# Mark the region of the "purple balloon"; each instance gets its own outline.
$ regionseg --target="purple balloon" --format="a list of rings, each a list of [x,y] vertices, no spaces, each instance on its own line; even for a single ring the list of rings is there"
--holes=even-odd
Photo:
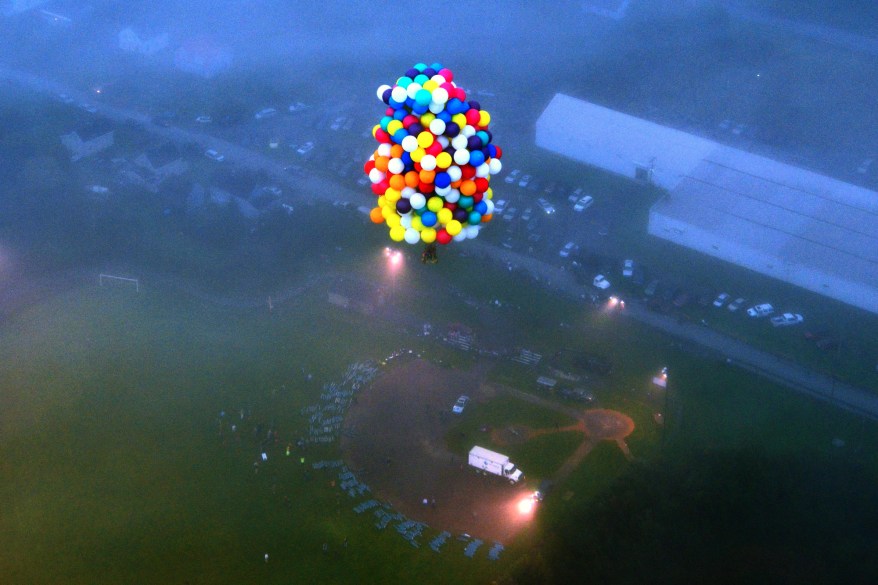
[[[457,123],[453,122],[449,122],[446,126],[444,134],[450,137],[454,137],[458,135],[460,131],[460,128]]]
[[[437,74],[436,70],[431,67],[427,67],[424,71],[423,74],[427,76],[428,77],[432,77]]]
[[[477,110],[481,110],[480,104],[478,101],[472,100],[468,102],[468,105],[473,109]]]
[[[477,136],[470,136],[467,140],[467,149],[471,151],[478,150],[482,148],[482,143],[481,139]]]
[[[382,97],[382,101],[387,104],[389,104],[390,97],[392,92],[392,88],[388,88],[383,92]]]
[[[459,207],[452,212],[453,218],[454,219],[462,223],[467,222],[469,215],[467,211]]]
[[[423,125],[416,123],[411,124],[407,130],[410,135],[415,136],[421,133],[424,129]]]
[[[408,199],[402,198],[397,201],[396,205],[396,209],[398,213],[403,214],[409,213],[412,209],[411,203]]]
[[[410,68],[410,69],[406,71],[405,76],[410,78],[413,79],[420,73],[417,69],[413,68]]]

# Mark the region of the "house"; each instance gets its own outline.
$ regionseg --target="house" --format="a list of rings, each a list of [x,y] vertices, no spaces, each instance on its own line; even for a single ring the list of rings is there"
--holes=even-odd
[[[158,147],[152,148],[143,153],[134,160],[134,164],[146,170],[152,177],[153,182],[157,185],[171,176],[184,174],[188,169],[188,163],[184,161],[177,147],[172,143],[167,143]]]
[[[118,38],[119,42],[119,46],[123,51],[141,54],[149,56],[159,52],[167,47],[169,43],[169,37],[166,32],[148,39],[142,39],[132,28],[128,27],[119,32]]]
[[[71,154],[71,161],[75,162],[85,157],[90,156],[114,145],[114,131],[111,123],[102,119],[97,119],[85,126],[60,137],[62,143]]]

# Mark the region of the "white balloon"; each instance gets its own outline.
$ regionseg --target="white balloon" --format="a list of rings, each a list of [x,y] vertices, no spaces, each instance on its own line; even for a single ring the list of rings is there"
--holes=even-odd
[[[429,127],[430,132],[438,136],[442,135],[445,131],[446,125],[444,121],[438,118],[436,118],[430,122]]]
[[[449,175],[451,182],[455,182],[461,180],[462,176],[462,171],[458,166],[452,165],[446,171]]]
[[[455,203],[459,200],[460,194],[457,189],[451,188],[449,192],[444,197],[447,202],[451,203]]]
[[[426,199],[423,194],[419,193],[414,193],[409,199],[413,209],[417,210],[423,208],[426,203]]]
[[[468,142],[466,137],[460,134],[456,135],[451,141],[451,145],[455,150],[466,149]]]
[[[370,181],[374,184],[380,183],[385,177],[385,173],[381,171],[374,167],[369,173],[369,177]]]
[[[414,99],[416,94],[422,87],[420,84],[413,82],[406,88],[407,97]]]
[[[417,192],[414,188],[406,186],[401,192],[401,196],[404,198],[408,199]]]
[[[484,197],[483,201],[486,205],[486,213],[483,215],[491,215],[493,212],[495,207],[493,201],[493,200],[485,198]]]
[[[382,84],[377,90],[377,98],[383,102],[383,94],[388,90],[392,87],[386,84]]]
[[[460,165],[464,165],[468,163],[470,158],[470,152],[464,148],[465,149],[461,149],[455,150],[453,158],[456,164]]]
[[[443,149],[447,148],[450,143],[450,142],[449,138],[443,135],[441,135],[436,137],[436,141],[441,145]]]
[[[385,157],[389,157],[391,153],[391,144],[387,143],[380,143],[376,149],[379,156]]]
[[[445,107],[445,105],[433,101],[432,100],[428,106],[428,110],[433,113],[436,114],[440,113]]]
[[[402,139],[401,145],[404,151],[409,152],[413,152],[418,148],[418,144],[416,136],[409,135]]]
[[[455,242],[461,242],[466,240],[467,238],[467,233],[465,229],[464,229],[456,235],[452,237]]]
[[[409,212],[400,216],[400,225],[405,228],[410,228],[412,223],[412,217],[411,212]]]
[[[489,166],[486,162],[476,167],[476,177],[484,178],[490,176],[490,171]]]
[[[437,85],[441,85],[446,82],[446,80],[444,76],[437,73],[431,77],[431,80],[437,83]]]
[[[452,189],[449,185],[445,187],[435,187],[434,190],[437,195],[444,197],[450,193]]]
[[[501,160],[496,158],[492,158],[488,163],[491,175],[497,175],[502,169],[502,164]]]
[[[429,154],[425,154],[422,158],[420,162],[421,168],[428,171],[436,169],[436,160],[435,156]]]
[[[469,137],[473,136],[476,134],[476,130],[473,126],[466,124],[461,131],[461,135],[462,135],[468,138]]]
[[[391,98],[395,101],[399,103],[404,103],[407,97],[406,89],[400,86],[397,86],[392,89]]]
[[[445,104],[448,100],[449,96],[447,90],[441,87],[437,87],[432,91],[431,96],[431,100],[439,104]]]
[[[465,231],[467,239],[473,239],[477,237],[479,233],[480,229],[480,225],[469,225],[462,231]]]
[[[418,231],[410,227],[405,230],[404,237],[405,241],[409,244],[416,244],[421,240],[420,235]]]
[[[402,160],[398,158],[392,158],[388,164],[388,171],[393,174],[401,174],[404,169],[404,164]]]

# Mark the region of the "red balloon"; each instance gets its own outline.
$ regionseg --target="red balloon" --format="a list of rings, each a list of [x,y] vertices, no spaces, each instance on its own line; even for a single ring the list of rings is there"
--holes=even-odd
[[[425,152],[435,157],[443,151],[443,148],[440,142],[434,141],[430,146],[425,149]]]
[[[480,111],[474,108],[470,108],[465,114],[465,116],[467,123],[473,126],[478,126],[480,119]]]
[[[408,129],[412,124],[420,122],[416,116],[412,115],[408,115],[403,118],[402,123],[404,128]]]
[[[466,180],[471,179],[476,175],[476,169],[471,165],[466,164],[460,167],[462,175],[462,180]]]
[[[377,184],[373,183],[371,186],[372,192],[377,196],[385,195],[384,194],[387,188],[386,184],[382,186],[383,181]]]
[[[370,159],[365,162],[364,166],[364,170],[365,174],[369,174],[371,170],[375,168],[375,161]]]
[[[391,143],[391,138],[387,132],[380,128],[376,130],[375,136],[376,140],[381,143]]]
[[[424,194],[429,194],[433,193],[434,189],[434,183],[426,183],[422,181],[419,181],[418,191]]]
[[[479,192],[486,192],[489,186],[489,183],[487,179],[482,177],[480,177],[475,179],[476,189]]]
[[[502,156],[502,150],[499,146],[495,145],[496,153],[494,158],[500,159]]]
[[[443,228],[438,230],[436,234],[436,241],[441,244],[445,245],[449,244],[452,240],[452,236],[448,234],[448,232]]]
[[[448,209],[452,211],[454,211],[457,207],[457,203],[454,203],[446,201],[443,206]]]
[[[388,107],[385,112],[385,115],[388,116],[392,117],[393,116],[395,112],[394,108],[390,107]]]
[[[478,191],[472,195],[472,197],[475,203],[481,202],[485,194],[482,192]]]

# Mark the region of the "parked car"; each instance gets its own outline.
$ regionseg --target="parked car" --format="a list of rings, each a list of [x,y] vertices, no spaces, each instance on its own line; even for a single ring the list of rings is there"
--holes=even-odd
[[[601,274],[599,274],[594,277],[593,282],[593,286],[598,288],[604,290],[610,287],[611,285],[609,281]]]
[[[461,414],[464,410],[469,400],[469,397],[465,395],[461,395],[457,400],[452,409],[453,414]]]
[[[581,187],[574,190],[568,197],[569,202],[574,204],[582,198],[583,194],[583,190]]]
[[[571,241],[566,243],[562,249],[559,252],[560,257],[565,258],[569,257],[570,254],[575,251],[579,247],[573,242]]]
[[[767,316],[773,313],[774,309],[772,305],[768,303],[762,303],[764,304],[759,304],[747,309],[748,316],[757,318]]]
[[[297,149],[297,153],[301,155],[305,155],[311,151],[314,147],[314,142],[308,141],[301,146]]]
[[[523,188],[528,186],[528,185],[531,181],[532,177],[529,175],[523,175],[521,179],[519,180],[518,185],[518,186]]]
[[[726,302],[729,299],[730,295],[726,293],[720,293],[713,302],[713,306],[718,308],[723,306]]]
[[[502,214],[506,207],[507,203],[506,199],[498,199],[494,204],[494,214]]]
[[[275,108],[264,108],[255,114],[255,120],[261,120],[276,115],[277,111]]]
[[[521,220],[525,222],[529,222],[532,217],[532,208],[528,207],[524,211],[521,216]]]
[[[204,152],[205,156],[217,162],[221,162],[224,161],[224,155],[220,154],[220,153],[213,149],[209,149]]]
[[[347,118],[342,116],[335,119],[331,125],[329,129],[336,131],[340,129],[347,121]]]
[[[508,222],[508,221],[512,221],[515,217],[517,213],[517,208],[513,207],[510,207],[503,215],[503,219]]]
[[[537,202],[545,212],[547,214],[555,214],[555,209],[545,198],[539,198]]]
[[[644,291],[644,294],[649,297],[655,295],[657,288],[659,284],[659,280],[655,279],[648,284]]]
[[[593,203],[593,197],[586,195],[577,200],[573,208],[574,212],[581,212],[590,207]]]
[[[801,323],[803,322],[803,317],[801,314],[785,313],[775,317],[770,318],[771,325],[775,327],[784,326],[789,326]]]
[[[632,276],[634,268],[634,263],[632,259],[625,259],[623,263],[622,276],[626,278],[630,278]]]
[[[746,298],[740,297],[729,303],[727,308],[729,311],[734,312],[738,310],[746,302]]]
[[[517,181],[521,173],[520,169],[513,169],[504,179],[505,183],[509,184],[513,183]]]

